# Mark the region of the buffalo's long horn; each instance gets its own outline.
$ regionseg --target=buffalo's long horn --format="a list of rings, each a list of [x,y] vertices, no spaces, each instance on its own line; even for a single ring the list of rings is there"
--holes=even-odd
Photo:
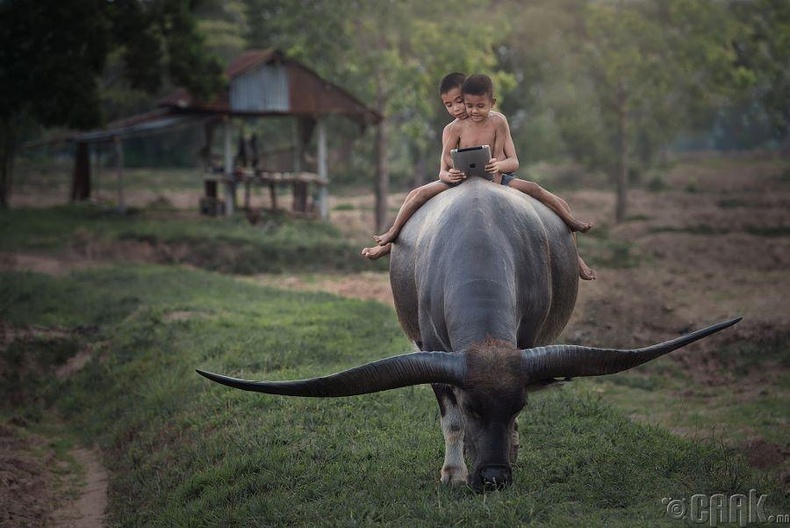
[[[287,381],[249,381],[198,370],[199,374],[211,380],[225,385],[243,390],[290,396],[317,397],[341,397],[382,391],[406,386],[430,383],[443,383],[460,385],[464,379],[465,361],[462,355],[443,352],[417,352],[380,360],[327,376],[303,380]]]
[[[740,321],[741,317],[721,322],[669,341],[643,348],[627,350],[597,348],[574,345],[555,345],[522,350],[527,384],[535,383],[550,378],[568,378],[586,376],[596,376],[616,373],[642,364],[731,326]]]

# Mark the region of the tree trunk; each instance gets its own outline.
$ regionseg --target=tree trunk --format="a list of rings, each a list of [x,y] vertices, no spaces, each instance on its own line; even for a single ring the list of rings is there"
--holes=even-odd
[[[76,147],[71,192],[70,197],[71,201],[83,201],[89,199],[91,190],[90,181],[90,155],[88,142],[77,142]]]
[[[4,209],[8,208],[12,189],[13,171],[13,167],[16,148],[16,129],[11,118],[0,121],[0,209]]]
[[[618,84],[617,91],[617,106],[619,130],[619,163],[617,179],[617,191],[615,219],[617,223],[623,222],[626,216],[627,206],[628,164],[628,144],[627,129],[628,125],[627,106],[627,94],[624,81],[621,80]]]
[[[375,149],[376,161],[375,209],[375,214],[376,232],[381,232],[388,228],[387,224],[388,208],[387,202],[389,185],[389,176],[387,160],[388,130],[385,118],[376,125],[376,145]],[[380,75],[377,78],[376,109],[384,116],[386,97],[384,90],[383,82]]]
[[[417,159],[413,167],[412,182],[412,187],[415,188],[422,186],[425,182],[425,177],[427,169],[427,163],[425,149],[417,147]]]

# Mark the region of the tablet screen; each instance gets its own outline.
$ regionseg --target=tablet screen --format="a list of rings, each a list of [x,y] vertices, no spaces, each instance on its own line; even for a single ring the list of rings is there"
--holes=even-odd
[[[485,167],[491,158],[490,148],[487,144],[479,146],[455,149],[450,152],[453,160],[453,167],[469,176],[478,176],[492,181],[493,176],[485,171]]]

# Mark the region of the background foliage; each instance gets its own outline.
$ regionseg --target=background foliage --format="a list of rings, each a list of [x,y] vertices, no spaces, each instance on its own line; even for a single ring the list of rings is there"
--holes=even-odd
[[[3,3],[0,87],[5,95],[0,111],[7,123],[35,122],[43,125],[94,126],[98,120],[115,118],[152,108],[157,98],[177,84],[206,93],[217,87],[212,64],[225,64],[244,49],[275,46],[348,90],[387,117],[378,133],[354,134],[348,122],[332,123],[333,178],[337,181],[370,181],[376,173],[385,193],[389,179],[405,188],[434,177],[440,130],[449,118],[437,100],[437,81],[449,71],[484,72],[494,76],[499,104],[509,118],[522,167],[540,161],[573,160],[588,171],[602,171],[622,187],[651,168],[664,151],[674,148],[786,148],[789,118],[786,102],[790,96],[790,7],[782,0],[503,0],[482,2],[469,0],[376,2],[361,0],[177,0],[98,2],[75,0],[53,3],[18,0]],[[138,163],[161,163],[169,154],[138,148],[149,155],[130,155]],[[57,10],[74,23],[48,26],[45,19]],[[39,136],[42,130],[28,127],[24,140]],[[278,128],[269,135],[290,137],[291,132]],[[184,157],[174,156],[168,163],[184,164]],[[196,138],[186,135],[180,141],[193,142]]]

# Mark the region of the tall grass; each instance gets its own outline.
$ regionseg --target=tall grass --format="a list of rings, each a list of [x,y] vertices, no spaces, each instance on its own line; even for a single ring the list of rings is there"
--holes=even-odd
[[[288,292],[258,286],[208,272],[153,266],[123,266],[84,271],[61,279],[14,273],[0,274],[0,292],[7,301],[0,308],[0,317],[13,326],[48,325],[63,329],[92,328],[91,332],[73,332],[59,343],[70,351],[90,346],[95,356],[80,373],[59,382],[44,369],[20,382],[37,389],[27,404],[43,409],[54,405],[75,433],[100,446],[111,474],[109,520],[111,526],[518,526],[678,526],[667,516],[662,497],[688,497],[696,493],[746,493],[752,487],[771,494],[766,510],[777,512],[776,491],[751,475],[736,454],[715,444],[681,439],[660,428],[633,423],[590,390],[573,386],[533,396],[521,418],[522,455],[515,469],[515,485],[501,492],[478,496],[467,489],[448,489],[436,483],[444,449],[431,389],[423,386],[343,399],[299,399],[252,394],[213,384],[195,374],[196,367],[248,378],[291,379],[320,375],[409,350],[392,309],[376,303],[342,299],[326,294]],[[42,362],[62,363],[67,355],[50,352]]]
[[[44,208],[19,208],[0,212],[0,251],[56,251],[67,249],[78,254],[100,258],[116,258],[115,249],[120,244],[131,242],[147,246],[155,262],[189,264],[200,268],[237,274],[293,272],[386,270],[387,260],[372,262],[359,256],[361,243],[344,239],[336,226],[317,220],[297,219],[266,213],[260,225],[250,225],[242,215],[229,218],[210,218],[170,211],[163,215],[155,209],[137,210],[125,215],[89,204]]]

